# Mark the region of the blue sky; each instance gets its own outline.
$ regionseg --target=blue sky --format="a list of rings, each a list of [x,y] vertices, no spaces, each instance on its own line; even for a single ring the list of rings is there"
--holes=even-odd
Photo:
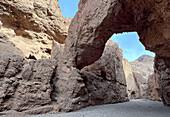
[[[111,37],[111,41],[112,39],[114,43],[115,42],[119,43],[120,48],[124,51],[123,52],[124,58],[125,58],[129,61],[133,61],[135,60],[142,55],[146,54],[149,55],[153,56],[154,58],[155,54],[149,51],[145,50],[145,48],[139,40],[138,34],[135,32],[131,32],[129,33],[115,34]],[[61,11],[64,17],[66,17],[73,18],[76,13],[78,9],[78,6],[79,0],[59,0],[59,4],[60,4]]]

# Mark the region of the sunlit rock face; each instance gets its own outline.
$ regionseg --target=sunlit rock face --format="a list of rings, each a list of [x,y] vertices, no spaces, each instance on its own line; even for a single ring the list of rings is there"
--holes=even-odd
[[[127,87],[127,91],[129,99],[132,99],[139,98],[139,90],[136,83],[137,83],[134,77],[134,76],[131,65],[126,59],[122,59],[124,60],[121,62],[123,62],[123,66],[126,79]]]
[[[153,74],[154,70],[154,57],[147,55],[143,55],[141,56],[136,60],[132,62],[130,62],[131,66],[132,66],[133,72],[135,72],[140,74],[146,79],[148,79],[151,74]]]
[[[54,40],[59,43],[64,43],[67,36],[68,29],[69,23],[70,25],[71,19],[69,18],[64,18],[62,14],[61,13],[60,7],[58,3],[58,0],[40,0],[42,1],[34,0],[11,0],[13,1],[7,0],[1,0],[0,3],[0,21],[2,22],[2,26],[0,22],[1,28],[0,32],[8,36],[8,40],[12,42],[16,47],[22,51],[23,55],[27,58],[33,58],[37,59],[46,58],[50,58],[51,54],[52,45],[52,41]]]
[[[143,1],[125,0],[122,1],[118,0],[109,0],[105,1],[99,0],[81,0],[79,4],[79,10],[72,21],[68,32],[68,36],[66,40],[66,44],[65,49],[67,56],[68,63],[77,68],[81,69],[86,66],[93,63],[100,58],[104,49],[105,44],[110,37],[115,33],[120,33],[124,32],[137,31],[139,35],[141,41],[148,51],[149,50],[154,52],[159,56],[166,59],[170,58],[170,46],[169,48],[170,43],[169,38],[170,40],[170,7],[169,9],[170,4],[170,0],[147,0]],[[163,102],[168,103],[168,97],[169,93],[166,92],[166,94],[162,92],[165,101]],[[162,90],[169,90],[169,88],[163,86]],[[166,61],[166,67],[168,68],[169,64]],[[162,80],[161,80],[160,84],[164,84]],[[167,75],[169,79],[169,74],[167,74]]]

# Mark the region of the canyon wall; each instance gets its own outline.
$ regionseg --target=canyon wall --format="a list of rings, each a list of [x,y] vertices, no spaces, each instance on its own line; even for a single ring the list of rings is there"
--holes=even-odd
[[[153,0],[140,1],[126,0],[122,1],[116,0],[110,0],[106,1],[98,0],[80,0],[79,6],[79,10],[76,15],[70,23],[71,19],[63,17],[57,0],[42,1],[28,0],[0,0],[0,7],[0,74],[0,103],[0,115],[9,114],[9,113],[36,114],[51,112],[67,112],[79,109],[87,106],[100,104],[124,102],[129,100],[128,97],[135,97],[133,90],[136,86],[138,97],[146,96],[140,91],[145,90],[145,82],[138,73],[131,73],[131,71],[124,72],[122,61],[122,52],[118,45],[108,40],[112,35],[113,33],[117,33],[133,31],[137,31],[140,37],[140,41],[144,44],[146,48],[157,53],[157,56],[155,62],[155,66],[160,76],[160,85],[162,101],[167,105],[169,105],[169,70],[169,33],[169,16],[168,9],[169,2],[168,0],[157,2]],[[131,78],[134,84],[130,88],[130,82],[126,80]],[[68,29],[69,23],[70,24],[69,31]],[[45,58],[52,58],[50,59],[43,59]],[[161,8],[161,11],[157,10]],[[128,91],[126,88],[128,85]],[[130,73],[130,78],[128,77]]]
[[[170,0],[147,0],[143,1],[125,0],[122,1],[118,0],[109,0],[105,1],[99,0],[81,0],[79,4],[79,10],[71,22],[66,41],[65,52],[69,54],[67,54],[67,63],[79,69],[81,69],[88,65],[93,63],[100,58],[104,50],[105,44],[110,37],[115,33],[129,32],[136,31],[138,34],[142,43],[146,49],[156,53],[158,57],[163,58],[162,60],[164,64],[164,68],[162,70],[162,66],[159,66],[159,60],[154,61],[156,65],[160,75],[161,93],[163,101],[166,105],[169,105],[169,85],[168,87],[169,81],[169,68],[170,46],[169,48],[170,43],[169,39],[170,35],[170,7],[169,9],[170,4]]]
[[[52,46],[52,41],[54,40],[59,43],[64,43],[67,36],[68,28],[71,21],[71,19],[69,18],[64,18],[61,12],[58,0],[44,0],[40,1],[36,0],[17,0],[13,1],[7,0],[1,0],[0,3],[0,21],[2,22],[2,26],[0,32],[4,34],[9,38],[8,40],[12,42],[16,47],[16,48],[20,49],[23,54],[26,58],[37,59],[46,58],[50,58]]]

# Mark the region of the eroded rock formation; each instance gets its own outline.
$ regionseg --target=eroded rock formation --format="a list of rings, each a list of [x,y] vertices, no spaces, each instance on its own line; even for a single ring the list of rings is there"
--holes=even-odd
[[[139,73],[140,74],[146,79],[148,79],[151,74],[153,74],[154,70],[154,57],[147,55],[143,55],[141,56],[136,60],[132,62],[130,62],[130,63],[132,67],[133,72]]]
[[[127,90],[129,99],[132,99],[139,98],[139,92],[138,94],[139,90],[136,83],[137,83],[134,77],[131,65],[126,59],[123,59],[123,66],[126,79],[127,86]]]
[[[158,54],[155,59],[155,67],[158,72],[159,76],[160,86],[161,97],[163,102],[165,103],[163,104],[170,106],[170,58],[164,57],[160,57]]]
[[[110,42],[106,43],[113,33],[118,33],[132,31],[137,31],[141,38],[141,42],[149,49],[157,53],[156,63],[155,65],[160,75],[160,84],[163,102],[169,106],[169,75],[169,55],[169,25],[168,0],[160,1],[159,3],[154,0],[139,1],[129,0],[119,1],[121,0],[109,0],[105,1],[99,0],[80,0],[79,9],[70,26],[67,39],[65,40],[67,33],[67,28],[64,24],[69,25],[69,21],[62,16],[57,0],[42,1],[28,0],[0,0],[0,21],[1,19],[0,27],[3,34],[0,34],[1,41],[0,66],[0,94],[0,111],[9,110],[13,110],[29,114],[33,114],[44,113],[53,111],[57,112],[66,111],[72,111],[91,105],[121,102],[128,101],[126,89],[126,82],[122,62],[122,53],[117,45]],[[137,74],[133,74],[135,80],[141,82],[141,84],[135,84],[141,91],[144,83]],[[35,59],[44,58],[48,58],[51,54],[53,59],[28,60],[24,57]],[[48,45],[52,44],[52,52]],[[12,48],[5,49],[8,45]],[[65,42],[65,45],[57,44]],[[31,51],[31,55],[27,54]],[[43,53],[49,53],[46,55]]]
[[[148,84],[149,75],[153,73],[152,68],[153,70],[152,66],[153,68],[153,62],[154,58],[149,57],[145,57],[145,58],[144,59],[142,55],[138,60],[142,58],[143,60],[139,62],[137,60],[133,62],[130,62],[130,63],[125,59],[123,59],[123,63],[125,75],[126,76],[127,88],[129,98],[132,99],[137,98],[144,99],[148,98]],[[155,89],[153,87],[149,87],[149,88],[153,88],[149,90],[151,90]],[[149,61],[147,60],[150,59]]]
[[[52,46],[51,47],[53,39],[54,40],[59,43],[64,43],[67,35],[68,29],[71,19],[69,18],[64,18],[62,14],[61,13],[60,7],[58,3],[58,0],[41,0],[43,1],[31,0],[1,0],[0,3],[0,20],[3,24],[1,29],[0,32],[3,33],[8,36],[9,40],[10,41],[19,49],[21,50],[25,57],[30,58],[38,59],[45,58],[50,58]]]
[[[59,55],[60,56],[56,55],[54,56],[58,58],[58,66],[56,74],[57,74],[53,82],[56,88],[54,90],[53,98],[56,102],[58,106],[59,107],[55,109],[57,110],[64,111],[70,111],[74,110],[91,105],[122,102],[127,101],[128,101],[128,99],[126,89],[126,83],[124,74],[123,69],[121,53],[119,48],[117,44],[113,44],[115,43],[109,41],[106,45],[106,47],[102,57],[92,65],[88,66],[81,70],[79,70],[72,66],[68,66],[67,61],[63,61],[65,56],[65,53],[58,53]],[[55,52],[56,50],[56,52],[62,49],[62,48],[56,46]]]
[[[148,80],[148,97],[150,100],[157,101],[161,101],[160,90],[160,77],[157,70],[155,70],[155,72],[151,75],[150,76]]]
[[[110,37],[115,33],[119,33],[126,32],[135,31],[139,34],[140,40],[144,45],[146,49],[154,52],[163,59],[165,67],[163,70],[158,70],[162,77],[160,81],[164,103],[169,105],[169,89],[170,89],[168,85],[169,81],[169,68],[170,46],[169,48],[170,43],[169,39],[170,35],[170,7],[169,9],[170,4],[170,0],[159,0],[161,1],[153,0],[138,1],[136,0],[109,0],[105,1],[99,0],[81,0],[79,4],[79,10],[72,21],[68,32],[68,36],[66,42],[65,50],[67,54],[67,63],[79,69],[81,69],[88,65],[93,63],[100,58],[104,50],[105,44]],[[156,67],[159,69],[162,67]]]

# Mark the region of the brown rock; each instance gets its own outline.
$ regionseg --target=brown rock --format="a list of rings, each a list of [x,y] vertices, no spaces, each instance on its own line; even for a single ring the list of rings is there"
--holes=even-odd
[[[160,87],[161,97],[164,104],[170,106],[170,84],[169,86],[170,80],[170,58],[165,57],[161,57],[157,55],[156,54],[155,63],[155,69],[158,71],[159,79],[158,81],[160,81]]]
[[[161,82],[162,86],[161,86],[163,98],[165,104],[169,105],[169,86],[168,88],[169,80],[169,64],[170,52],[169,44],[170,30],[170,17],[169,0],[160,1],[158,2],[154,0],[137,1],[131,0],[116,1],[110,0],[106,1],[98,0],[81,0],[79,4],[79,10],[72,21],[68,32],[68,36],[66,40],[66,44],[65,49],[66,53],[68,53],[67,57],[68,63],[69,63],[79,69],[81,69],[88,65],[93,63],[100,58],[104,50],[105,44],[110,37],[115,33],[120,33],[124,32],[137,31],[139,35],[141,41],[144,45],[146,49],[154,52],[160,57],[164,58],[165,67],[166,71],[164,70],[157,70],[164,72],[159,72],[161,76]],[[159,63],[154,63],[158,66]],[[161,75],[166,76],[165,78]]]
[[[7,110],[11,110],[24,111],[29,109],[33,109],[39,107],[43,106],[41,105],[46,105],[51,103],[51,93],[53,89],[51,85],[51,81],[53,76],[54,70],[56,66],[56,61],[54,60],[45,60],[47,59],[35,61],[31,61],[27,63],[26,62],[23,57],[19,55],[11,54],[4,54],[6,55],[1,54],[0,57],[0,86],[0,111]]]
[[[64,56],[65,58],[65,53],[59,53],[60,56],[57,58],[58,62],[58,66],[56,74],[56,76],[53,81],[54,85],[53,99],[57,104],[56,111],[70,111],[75,110],[91,105],[96,105],[101,104],[112,103],[123,102],[128,100],[126,89],[126,83],[124,74],[123,69],[122,60],[120,50],[117,44],[113,44],[115,43],[109,41],[106,45],[106,47],[102,57],[92,65],[86,67],[80,71],[66,62],[65,61]]]
[[[148,50],[150,50],[160,55],[166,57],[170,56],[169,46],[169,32],[168,34],[170,28],[167,28],[170,26],[169,19],[170,14],[168,8],[169,4],[169,0],[166,0],[163,2],[158,3],[153,0],[139,1],[128,0],[120,1],[114,1],[110,0],[106,2],[101,0],[92,0],[94,1],[86,0],[82,0],[79,5],[79,10],[75,16],[71,24],[69,29],[69,33],[68,37],[66,41],[66,52],[69,52],[68,57],[70,61],[80,69],[87,65],[88,65],[96,61],[102,54],[106,41],[115,33],[119,33],[133,31],[137,31],[140,37],[140,40]],[[162,9],[161,11],[158,9]]]
[[[157,70],[155,70],[154,74],[150,75],[150,77],[148,79],[148,97],[150,100],[157,101],[161,101],[161,98],[160,93],[161,95],[160,88],[160,77]]]
[[[17,48],[21,50],[25,57],[29,58],[29,56],[35,56],[33,57],[37,59],[46,58],[50,58],[51,56],[51,49],[52,41],[54,40],[60,43],[64,43],[67,35],[68,29],[69,23],[70,25],[71,19],[69,18],[64,18],[61,12],[58,0],[48,0],[50,1],[44,0],[40,1],[30,0],[19,0],[11,1],[1,0],[0,3],[0,20],[2,21],[3,25],[3,26],[0,31],[1,32],[8,35],[9,37],[9,41],[11,41]],[[12,34],[13,36],[10,35]]]
[[[100,94],[100,98],[102,98],[101,102],[104,103],[111,103],[127,101],[126,82],[124,73],[123,68],[122,60],[121,56],[121,52],[118,44],[114,43],[110,40],[106,43],[106,45],[104,51],[101,57],[101,58],[91,65],[88,66],[83,69],[82,70],[84,79],[85,78],[87,85],[86,83],[87,90],[91,92],[92,94],[99,91],[103,93]],[[90,98],[93,98],[95,102],[95,95],[92,95],[94,96]],[[100,102],[97,97],[96,96],[96,101],[98,101]],[[98,104],[99,103],[95,103],[92,101],[94,104]],[[93,89],[91,88],[94,87]]]

